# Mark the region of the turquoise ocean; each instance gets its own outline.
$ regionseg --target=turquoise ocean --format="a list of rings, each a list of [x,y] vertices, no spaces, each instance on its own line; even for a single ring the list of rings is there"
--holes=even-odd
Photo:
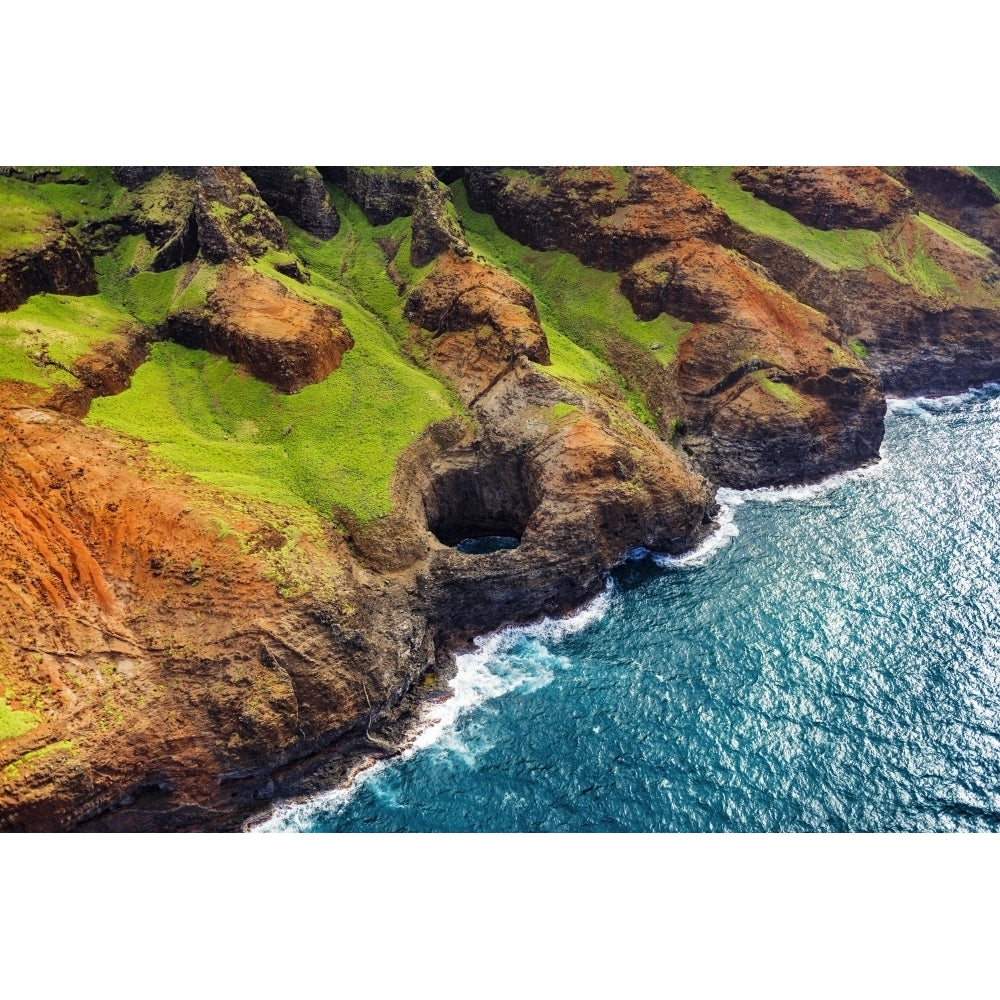
[[[891,401],[880,463],[813,486],[743,492],[719,490],[720,528],[700,550],[677,560],[639,551],[609,576],[605,593],[570,619],[503,631],[477,640],[476,652],[460,656],[451,699],[429,706],[426,725],[404,755],[362,771],[351,787],[281,808],[258,829],[266,831],[941,831],[998,829],[1000,817],[1000,386],[953,397]]]

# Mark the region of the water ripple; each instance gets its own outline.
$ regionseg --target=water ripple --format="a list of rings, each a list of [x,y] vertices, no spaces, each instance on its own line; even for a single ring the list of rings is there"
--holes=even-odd
[[[272,823],[272,828],[331,830],[883,831],[1000,829],[1000,486],[1000,387],[954,397],[890,401],[882,463],[856,473],[797,490],[719,491],[723,525],[701,550],[681,560],[639,552],[615,574],[616,586],[584,621],[490,637],[466,665],[467,690],[407,759],[374,769],[354,790]]]

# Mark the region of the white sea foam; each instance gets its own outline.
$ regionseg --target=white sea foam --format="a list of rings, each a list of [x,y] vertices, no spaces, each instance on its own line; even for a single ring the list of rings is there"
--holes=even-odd
[[[646,553],[644,549],[642,554],[648,554],[655,564],[661,567],[680,567],[703,566],[720,550],[740,533],[735,521],[735,506],[720,496],[721,490],[716,495],[720,508],[717,518],[717,528],[698,546],[689,552],[676,556],[654,552]]]
[[[934,396],[886,397],[888,413],[899,413],[913,415],[920,415],[927,412],[934,413],[947,412],[967,405],[972,402],[985,396],[995,396],[1000,390],[1000,383],[991,382],[958,394]]]
[[[388,767],[436,744],[442,751],[454,754],[472,765],[484,747],[471,745],[457,734],[455,725],[460,717],[486,702],[516,690],[529,693],[551,683],[556,668],[566,665],[566,659],[551,651],[547,646],[582,630],[605,615],[610,605],[614,582],[608,579],[604,592],[571,616],[557,619],[547,618],[529,626],[511,626],[473,640],[474,650],[456,656],[456,673],[449,685],[451,692],[448,699],[427,704],[415,737],[400,755],[390,760],[380,760],[359,771],[348,786],[325,792],[306,801],[280,807],[265,821],[247,828],[253,832],[300,832],[312,828],[319,813],[335,813],[347,804],[360,787],[376,778]],[[521,655],[509,656],[524,639],[530,644]]]

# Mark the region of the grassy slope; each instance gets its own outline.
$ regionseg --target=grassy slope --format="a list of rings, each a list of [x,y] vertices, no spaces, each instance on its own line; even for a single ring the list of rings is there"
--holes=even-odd
[[[859,269],[871,266],[878,267],[899,283],[911,285],[924,295],[945,304],[964,302],[971,305],[980,297],[979,293],[963,294],[950,273],[938,263],[921,238],[921,227],[943,237],[960,249],[975,256],[989,257],[989,249],[970,237],[923,213],[915,216],[914,236],[910,241],[894,226],[878,232],[863,230],[820,230],[807,226],[788,213],[757,198],[732,179],[732,167],[687,167],[676,169],[680,178],[703,193],[727,213],[733,221],[749,231],[787,243],[828,270]]]
[[[375,239],[408,231],[407,220],[374,229],[358,211],[342,205],[343,226],[334,239],[320,242],[288,223],[293,246],[314,270],[314,283],[307,288],[275,271],[265,259],[255,267],[303,297],[337,306],[356,343],[337,370],[322,382],[287,396],[244,374],[227,360],[165,342],[154,346],[150,360],[134,375],[132,389],[118,396],[94,401],[89,420],[149,441],[162,458],[202,480],[250,496],[295,506],[307,506],[327,517],[343,506],[365,521],[390,511],[389,487],[398,455],[428,424],[455,413],[454,402],[441,384],[402,357],[397,344],[405,329],[401,299],[384,271],[384,260]],[[348,289],[336,285],[324,272],[337,277]],[[168,280],[151,274],[149,280]]]
[[[31,358],[44,348],[52,359],[68,366],[93,349],[96,344],[109,339],[121,328],[133,322],[132,316],[110,304],[101,295],[77,297],[42,294],[33,297],[15,311],[0,314],[0,380],[15,380],[49,389],[57,383],[73,383],[73,377],[58,368],[38,365]]]
[[[604,341],[608,334],[619,336],[649,351],[656,344],[660,345],[651,353],[664,367],[673,360],[682,337],[691,325],[664,314],[649,322],[637,319],[630,303],[619,291],[615,274],[588,267],[571,254],[559,251],[536,251],[503,234],[490,215],[472,211],[462,181],[452,185],[454,199],[472,249],[494,265],[512,274],[534,293],[554,364],[547,371],[586,386],[610,382],[624,385],[620,376],[605,363],[606,349]],[[632,410],[646,422],[656,426],[637,391],[625,387]]]
[[[977,166],[966,168],[987,183],[997,197],[1000,198],[1000,167],[994,166]]]
[[[3,183],[0,187],[0,253],[5,253],[31,249],[45,242],[44,231],[52,221],[53,215],[45,206],[34,199],[24,196],[17,186],[5,178],[0,178]]]

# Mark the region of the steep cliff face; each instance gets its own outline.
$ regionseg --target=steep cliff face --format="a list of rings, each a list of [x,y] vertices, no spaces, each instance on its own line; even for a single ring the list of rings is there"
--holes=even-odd
[[[989,186],[956,168],[155,168],[0,170],[0,603],[9,626],[0,639],[0,829],[233,829],[271,799],[329,786],[367,756],[395,752],[426,695],[439,696],[452,649],[483,631],[568,610],[601,589],[606,571],[636,546],[679,554],[712,530],[715,489],[810,480],[875,459],[882,438],[885,391],[950,389],[1000,376],[999,208]],[[488,534],[514,537],[517,547],[471,556],[455,544]]]
[[[836,323],[793,297],[747,256],[726,248],[737,242],[734,225],[710,200],[666,170],[632,170],[616,184],[610,173],[550,169],[534,173],[470,170],[470,203],[491,212],[503,230],[540,248],[554,247],[581,255],[599,267],[620,273],[620,287],[642,320],[668,313],[693,325],[680,342],[676,358],[666,371],[635,369],[650,399],[662,398],[661,427],[673,408],[672,433],[708,477],[721,484],[746,487],[819,478],[838,468],[871,460],[878,454],[885,406],[876,378],[850,350]],[[824,174],[825,205],[833,203],[839,189]],[[675,392],[650,383],[649,379],[673,383]]]

